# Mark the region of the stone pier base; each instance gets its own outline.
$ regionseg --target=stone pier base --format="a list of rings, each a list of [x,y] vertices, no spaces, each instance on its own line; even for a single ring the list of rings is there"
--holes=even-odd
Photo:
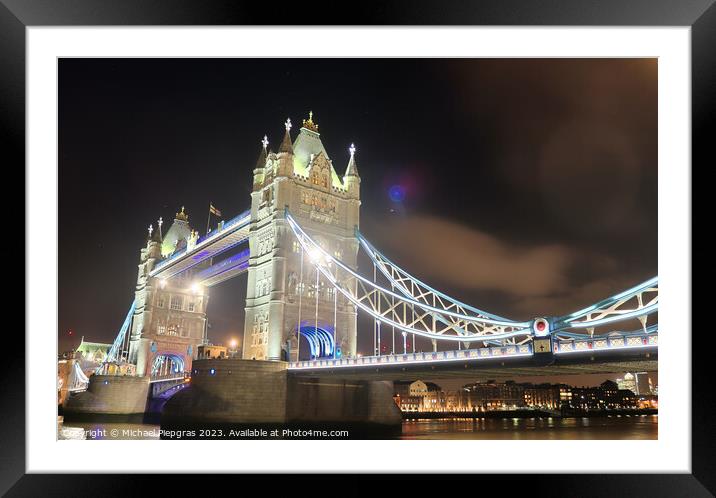
[[[162,424],[180,424],[198,422],[237,424],[277,424],[300,425],[324,424],[333,426],[363,424],[390,426],[399,426],[402,421],[401,413],[392,398],[392,383],[381,381],[351,381],[329,378],[302,378],[290,376],[285,362],[232,359],[216,360],[195,360],[193,364],[191,386],[173,396],[164,406]]]
[[[284,423],[286,411],[286,389],[287,379],[285,362],[262,361],[235,359],[209,359],[193,361],[191,385],[176,394],[165,403],[162,414],[162,422],[173,421],[179,422],[194,421],[217,423]]]
[[[66,401],[63,412],[66,417],[82,414],[111,415],[133,415],[145,413],[149,388],[149,377],[100,375],[91,375],[87,391],[71,395]]]
[[[393,387],[390,381],[361,381],[327,378],[288,378],[287,418],[288,422],[307,423],[359,423],[393,425],[400,425],[403,417],[393,399]]]

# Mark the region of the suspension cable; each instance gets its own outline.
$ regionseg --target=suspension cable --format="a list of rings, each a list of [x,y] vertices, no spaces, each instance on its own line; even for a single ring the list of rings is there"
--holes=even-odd
[[[296,337],[297,335],[297,352],[296,361],[300,361],[300,348],[301,326],[302,297],[304,290],[303,276],[304,250],[301,244],[300,251],[300,256],[301,260],[300,262],[299,293],[299,298],[298,321]]]

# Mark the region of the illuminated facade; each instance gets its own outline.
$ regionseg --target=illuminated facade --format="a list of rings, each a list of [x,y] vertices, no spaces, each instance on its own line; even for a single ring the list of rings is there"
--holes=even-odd
[[[616,380],[619,389],[628,390],[635,394],[639,394],[638,393],[637,383],[634,375],[630,373],[625,373],[624,377]]]
[[[520,407],[524,405],[524,387],[512,381],[508,381],[504,383],[499,383],[492,381],[482,383],[475,383],[470,385],[466,385],[463,389],[467,392],[467,402],[469,407],[481,410],[496,410]]]
[[[108,351],[111,346],[111,344],[98,343],[85,341],[83,336],[79,345],[75,351],[74,357],[85,362],[90,363],[99,364],[105,361]]]
[[[189,227],[189,219],[183,208],[176,216],[174,223],[167,233],[171,240],[163,240],[158,230],[150,229],[146,247],[141,250],[135,294],[135,302],[131,325],[131,334],[129,338],[128,361],[136,366],[137,375],[166,375],[190,370],[192,361],[196,356],[198,346],[204,342],[208,296],[205,289],[192,283],[192,271],[166,281],[149,275],[158,262],[162,261],[163,253],[170,254],[196,242],[198,234]]]
[[[355,268],[358,246],[355,232],[359,225],[360,181],[354,155],[356,149],[351,145],[349,160],[343,178],[339,177],[321,141],[317,123],[312,122],[312,114],[303,123],[296,140],[292,142],[290,119],[286,123],[284,137],[276,153],[268,149],[268,139],[264,138],[259,158],[254,171],[253,190],[251,196],[250,249],[243,348],[243,357],[247,359],[296,361],[300,358],[331,357],[354,357],[356,350],[356,309],[319,275],[312,261],[313,255],[306,254],[287,224],[285,216],[286,209],[320,243],[321,247],[350,267]]]
[[[203,344],[198,346],[197,351],[197,359],[214,359],[229,358],[229,353],[228,348],[224,346],[215,345],[211,344]]]

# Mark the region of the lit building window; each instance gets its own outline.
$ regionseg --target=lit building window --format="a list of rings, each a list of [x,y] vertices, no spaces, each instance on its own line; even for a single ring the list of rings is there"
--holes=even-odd
[[[187,310],[190,312],[194,312],[195,310],[195,304],[193,301],[189,301],[187,305]]]
[[[301,249],[301,246],[299,242],[297,241],[293,241],[293,246],[292,246],[294,254],[295,253],[300,253]]]
[[[170,302],[170,308],[173,310],[182,310],[183,300],[182,296],[172,296]]]
[[[161,296],[157,298],[156,305],[159,308],[164,308],[165,303],[164,298],[165,297]]]

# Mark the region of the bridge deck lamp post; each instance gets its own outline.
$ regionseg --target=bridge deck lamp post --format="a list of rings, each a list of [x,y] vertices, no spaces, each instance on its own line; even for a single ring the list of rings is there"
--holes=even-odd
[[[315,330],[318,334],[318,319],[319,297],[319,282],[320,276],[319,265],[325,263],[324,257],[321,251],[317,246],[309,250],[309,258],[314,265],[316,269],[316,280],[314,292],[315,294]]]
[[[237,340],[232,338],[230,341],[229,345],[229,349],[230,357],[233,358],[235,357],[237,351],[237,347],[238,343]]]
[[[296,330],[297,343],[296,347],[297,353],[297,362],[301,361],[300,360],[300,348],[301,322],[302,300],[302,296],[304,291],[303,274],[304,250],[301,244],[300,259],[301,257],[300,264],[299,291],[299,300],[298,315],[297,332]]]
[[[333,289],[334,301],[334,315],[333,334],[334,338],[333,339],[333,359],[336,360],[337,340],[337,293],[335,289]]]
[[[318,332],[318,318],[319,296],[319,282],[320,274],[318,264],[315,264],[316,272],[315,297],[315,327],[316,335]],[[319,353],[320,356],[320,350]]]

